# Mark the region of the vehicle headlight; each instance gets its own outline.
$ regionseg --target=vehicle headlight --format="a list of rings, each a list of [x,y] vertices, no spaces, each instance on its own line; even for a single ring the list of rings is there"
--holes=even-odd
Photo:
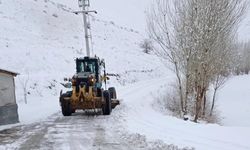
[[[92,76],[91,75],[88,79],[90,85],[93,86],[95,83],[95,78]]]

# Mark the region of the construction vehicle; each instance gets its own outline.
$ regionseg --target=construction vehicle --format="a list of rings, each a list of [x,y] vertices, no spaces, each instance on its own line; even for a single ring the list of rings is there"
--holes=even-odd
[[[76,58],[76,73],[73,77],[69,79],[65,78],[66,84],[62,84],[64,87],[71,88],[71,90],[64,93],[60,92],[60,103],[63,116],[69,116],[77,110],[81,109],[82,110],[102,110],[103,115],[111,115],[112,109],[116,107],[120,103],[117,99],[116,91],[114,87],[106,88],[106,83],[109,78],[106,73],[105,63],[103,59],[101,61],[97,56],[91,57],[90,49],[90,45],[89,38],[91,37],[90,33],[90,24],[88,21],[88,14],[92,12],[97,13],[96,11],[88,10],[89,4],[89,0],[79,0],[79,6],[83,9],[80,11],[72,12],[75,14],[83,13],[83,17],[85,36],[86,52],[87,56],[83,58]],[[103,84],[105,84],[105,89],[103,88]]]
[[[66,87],[72,88],[72,90],[65,93],[60,92],[60,102],[63,116],[69,116],[77,110],[79,109],[84,110],[94,110],[101,109],[104,115],[110,115],[111,111],[119,104],[119,99],[118,101],[115,88],[113,87],[108,88],[108,90],[104,90],[102,87],[104,82],[106,88],[106,82],[109,78],[106,73],[104,60],[101,60],[97,57],[85,57],[76,59],[76,74],[70,79],[65,79],[65,81],[69,81],[69,83],[63,85]]]

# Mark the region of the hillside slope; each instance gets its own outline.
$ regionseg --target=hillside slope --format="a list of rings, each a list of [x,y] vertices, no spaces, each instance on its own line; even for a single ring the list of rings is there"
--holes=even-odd
[[[177,145],[181,147],[194,147],[199,150],[223,149],[228,150],[236,150],[234,149],[246,150],[250,149],[248,141],[250,135],[249,124],[246,124],[242,121],[240,125],[244,124],[244,127],[238,127],[239,124],[229,124],[237,120],[233,119],[223,120],[226,125],[232,125],[229,127],[207,124],[196,124],[192,122],[185,122],[174,117],[163,115],[160,111],[153,107],[158,97],[168,89],[170,85],[175,79],[170,71],[166,69],[156,56],[143,53],[139,45],[143,38],[144,33],[128,27],[120,25],[121,20],[107,20],[113,12],[106,13],[106,9],[102,9],[103,14],[90,17],[92,27],[93,43],[93,53],[106,60],[107,71],[110,73],[120,74],[119,78],[112,77],[108,85],[117,87],[118,95],[121,100],[122,104],[114,110],[111,116],[95,116],[90,122],[95,126],[102,125],[101,129],[105,128],[105,130],[110,137],[123,136],[119,138],[130,138],[130,142],[142,149],[149,146],[145,139],[154,140],[158,140],[157,143],[164,143]],[[48,124],[61,120],[63,124],[65,120],[60,114],[60,109],[58,99],[60,90],[64,88],[60,85],[64,77],[71,77],[75,71],[74,58],[85,56],[82,23],[82,16],[78,16],[70,12],[78,9],[76,3],[69,0],[24,0],[26,1],[14,0],[9,1],[0,0],[0,17],[1,21],[0,26],[0,68],[7,69],[21,73],[16,79],[17,93],[17,99],[19,106],[19,112],[21,124],[26,127],[31,127],[30,123],[38,123],[38,127],[28,133],[18,141],[8,144],[12,148],[18,148],[20,142],[32,143],[26,138],[34,133],[40,135],[39,125]],[[233,97],[227,97],[228,92],[235,91],[235,86],[240,86],[233,82],[226,87],[224,94],[221,95],[220,108],[226,110],[223,117],[230,117],[230,110],[225,108],[229,108],[235,104],[224,105],[229,98],[232,103],[234,101]],[[51,128],[47,129],[47,135],[49,140],[54,140],[54,136],[68,136],[74,135],[75,140],[80,140],[87,137],[76,138],[79,131],[85,134],[85,130],[74,130],[70,133],[60,128],[62,124],[59,121],[59,126],[55,125],[58,129],[59,135]],[[28,98],[28,104],[24,104],[22,84],[28,81],[27,89],[29,93]],[[89,118],[80,115],[72,120],[80,124],[87,123]],[[74,147],[75,142],[82,146],[80,141],[71,141],[66,138],[63,141]],[[97,7],[110,7],[99,1],[101,4],[97,4],[98,0],[92,3]],[[56,148],[66,148],[62,146],[59,139]],[[248,90],[246,86],[242,91],[237,91],[238,95]],[[135,134],[138,136],[128,137],[128,133]],[[144,2],[140,1],[136,2],[136,6]],[[241,107],[247,107],[246,103],[242,103]],[[247,101],[248,95],[246,95],[243,101]],[[78,124],[69,127],[78,128]],[[68,121],[64,128],[71,124]],[[92,138],[94,133],[89,133]],[[239,79],[234,80],[238,84]],[[92,143],[95,139],[89,139]],[[83,54],[79,54],[82,49]],[[142,138],[137,143],[138,138]],[[240,111],[238,115],[242,115]],[[132,0],[127,1],[132,3]],[[249,112],[248,110],[242,113]]]
[[[74,9],[69,6],[49,0],[40,1],[36,0],[30,0],[22,1],[14,0],[12,1],[1,1],[0,8],[1,27],[0,44],[1,50],[0,52],[1,68],[11,70],[21,74],[16,78],[17,86],[17,100],[20,104],[20,111],[30,105],[23,105],[23,88],[22,84],[28,81],[27,89],[29,93],[28,98],[28,103],[34,105],[39,105],[43,106],[39,110],[50,108],[45,113],[51,114],[51,113],[59,110],[58,103],[58,96],[59,92],[62,87],[60,84],[64,77],[71,77],[75,71],[74,59],[78,57],[85,57],[84,42],[82,24],[82,16],[71,13]],[[119,79],[113,78],[112,84],[123,85],[135,82],[138,80],[144,80],[159,76],[164,72],[158,59],[154,56],[143,53],[138,44],[144,39],[139,32],[132,29],[117,25],[112,21],[103,20],[97,16],[90,17],[92,25],[93,46],[94,54],[106,60],[107,72],[121,75]],[[26,120],[25,116],[38,108],[32,107],[22,118],[22,111],[20,115],[22,121]],[[45,115],[43,111],[39,111],[41,116]],[[81,50],[84,54],[79,54]],[[49,105],[44,105],[49,102]],[[29,118],[27,121],[33,119]]]

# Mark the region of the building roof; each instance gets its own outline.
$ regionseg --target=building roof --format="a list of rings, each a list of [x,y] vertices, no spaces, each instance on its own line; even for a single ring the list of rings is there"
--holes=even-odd
[[[20,74],[18,73],[6,70],[0,68],[0,73],[3,73],[8,74],[14,76],[16,76]]]

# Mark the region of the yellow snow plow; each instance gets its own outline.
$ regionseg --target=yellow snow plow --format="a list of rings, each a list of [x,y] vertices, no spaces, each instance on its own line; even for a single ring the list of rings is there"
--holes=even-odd
[[[102,89],[104,83],[106,88],[106,82],[109,78],[106,73],[104,60],[100,60],[99,58],[95,57],[91,58],[89,57],[80,58],[76,59],[76,74],[70,79],[64,79],[69,82],[63,85],[66,87],[73,89],[64,93],[60,92],[60,102],[63,116],[69,116],[77,110],[94,110],[99,109],[103,111],[103,115],[110,115],[113,108],[120,104],[120,102],[117,98],[116,89],[113,87],[111,87],[106,90]]]

